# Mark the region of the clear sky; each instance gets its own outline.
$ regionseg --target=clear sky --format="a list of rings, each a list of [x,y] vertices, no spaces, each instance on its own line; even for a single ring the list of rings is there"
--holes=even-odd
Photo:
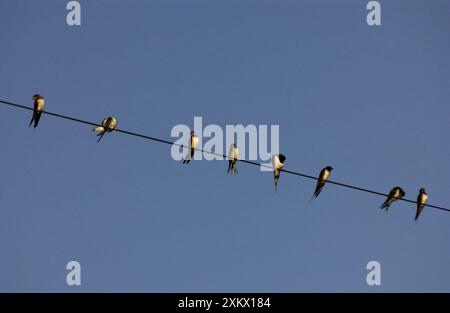
[[[109,115],[117,116],[119,127],[170,140],[171,127],[181,123],[192,126],[194,116],[202,116],[204,124],[280,124],[280,149],[287,157],[285,168],[317,176],[324,166],[333,165],[333,180],[387,192],[395,185],[403,186],[408,198],[415,199],[420,186],[427,189],[432,204],[450,207],[449,123],[450,109],[450,2],[445,0],[425,1],[382,1],[381,27],[369,27],[366,22],[366,1],[283,1],[229,0],[151,1],[81,0],[82,26],[70,28],[66,23],[66,1],[0,1],[0,99],[32,106],[32,94],[39,93],[45,96],[47,110],[97,122]],[[1,174],[0,179],[0,291],[183,291],[259,291],[263,292],[332,291],[450,291],[450,213],[425,208],[418,222],[414,222],[415,204],[397,201],[387,213],[378,209],[384,198],[327,184],[318,199],[309,203],[316,182],[282,173],[278,193],[274,195],[272,174],[238,163],[239,174],[228,176],[226,161],[194,161],[188,167],[171,159],[170,146],[116,133],[107,134],[99,144],[87,126],[44,115],[37,130],[27,128],[31,112],[0,105]],[[66,263],[73,259],[82,263],[82,286],[66,286]],[[382,286],[372,287],[366,284],[366,264],[372,260],[380,261]]]

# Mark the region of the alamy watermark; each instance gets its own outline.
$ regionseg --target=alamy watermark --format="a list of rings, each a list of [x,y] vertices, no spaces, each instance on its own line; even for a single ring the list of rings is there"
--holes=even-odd
[[[258,125],[250,124],[245,126],[240,124],[236,125],[226,125],[225,128],[215,124],[210,124],[203,127],[203,118],[197,115],[194,119],[194,126],[192,131],[188,125],[180,124],[174,126],[171,131],[172,138],[178,138],[174,143],[171,150],[171,155],[174,160],[179,161],[184,160],[189,152],[192,133],[193,131],[197,138],[195,152],[192,158],[195,160],[220,160],[229,159],[227,152],[230,146],[235,144],[239,150],[240,159],[255,161],[259,160],[267,163],[259,168],[263,171],[271,171],[271,162],[272,156],[279,153],[279,125]]]
[[[66,9],[69,10],[66,17],[66,22],[68,26],[80,26],[81,24],[81,6],[79,2],[77,1],[69,1],[66,6]]]
[[[380,26],[381,24],[381,6],[379,2],[377,1],[369,1],[366,6],[366,9],[371,11],[367,14],[366,21],[369,26]]]
[[[69,271],[66,275],[66,282],[68,286],[80,286],[81,284],[81,264],[77,261],[72,261],[74,260],[70,261],[66,264],[66,270],[70,270]]]
[[[381,266],[380,262],[374,260],[367,262],[366,269],[370,271],[366,274],[366,281],[367,285],[372,286],[380,286],[381,284]]]

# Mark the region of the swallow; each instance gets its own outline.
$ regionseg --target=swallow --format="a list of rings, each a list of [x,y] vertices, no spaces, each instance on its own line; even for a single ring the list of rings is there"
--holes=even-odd
[[[235,143],[230,145],[229,156],[229,160],[228,173],[234,174],[237,173],[237,168],[236,164],[239,157],[239,151],[236,144]]]
[[[199,142],[199,138],[198,137],[194,131],[191,131],[190,143],[189,144],[189,149],[184,160],[183,159],[183,164],[188,164],[192,159],[194,155],[195,151],[198,146]]]
[[[391,204],[395,201],[405,196],[405,192],[403,191],[401,187],[397,186],[393,188],[392,188],[387,198],[384,203],[380,206],[380,209],[386,209],[386,211],[387,211]]]
[[[419,194],[417,198],[417,207],[416,214],[414,220],[418,221],[417,220],[423,209],[428,199],[428,195],[425,190],[425,188],[421,188],[419,191]]]
[[[36,128],[38,126],[41,115],[43,110],[44,110],[45,102],[44,98],[40,95],[39,94],[35,94],[32,98],[34,101],[34,106],[32,118],[29,124],[29,126],[30,128],[34,121],[34,128]]]
[[[105,133],[110,132],[116,129],[117,125],[117,119],[114,117],[108,117],[104,119],[103,119],[101,123],[101,126],[96,126],[92,128],[92,131],[98,132],[97,136],[100,138],[97,141],[97,143],[101,140]]]
[[[317,198],[318,197],[330,175],[330,174],[333,169],[331,166],[326,166],[328,167],[323,168],[320,173],[319,176],[315,190],[313,194],[313,197]]]
[[[274,170],[274,176],[275,194],[277,191],[277,187],[279,179],[281,173],[281,169],[283,168],[286,157],[282,154],[277,154],[279,155],[274,155],[272,158],[272,162]]]

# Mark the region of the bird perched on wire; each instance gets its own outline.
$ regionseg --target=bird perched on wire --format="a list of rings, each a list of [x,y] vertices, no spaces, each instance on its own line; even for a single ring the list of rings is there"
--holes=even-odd
[[[417,206],[415,218],[416,222],[421,213],[428,199],[428,195],[425,190],[425,188],[421,188],[419,191],[419,194],[417,198]]]
[[[405,193],[401,187],[397,186],[393,188],[392,188],[387,198],[384,203],[380,206],[380,209],[384,209],[387,211],[391,204],[395,201],[405,196]]]
[[[272,163],[274,171],[274,177],[275,193],[277,192],[277,188],[279,179],[281,173],[281,169],[283,168],[286,157],[282,154],[277,154],[279,155],[274,155],[272,158]]]
[[[182,163],[185,164],[189,164],[193,157],[195,152],[195,149],[197,149],[199,143],[199,139],[195,132],[193,131],[191,131],[191,133],[189,145],[189,150],[188,150],[185,158]]]
[[[229,160],[228,173],[234,174],[237,173],[237,166],[236,164],[239,157],[239,151],[236,143],[234,143],[230,145],[229,156]]]
[[[110,132],[116,129],[117,125],[117,119],[114,117],[108,117],[104,119],[103,119],[101,123],[101,126],[96,126],[92,128],[92,131],[98,132],[97,136],[100,138],[97,141],[97,143],[102,139],[105,133]]]
[[[34,128],[36,128],[38,126],[40,118],[41,118],[42,110],[43,112],[45,106],[45,102],[44,97],[38,94],[34,94],[32,98],[34,101],[34,106],[32,118],[29,124],[29,126],[30,128],[34,121]]]
[[[326,166],[328,167],[323,168],[320,173],[319,176],[315,190],[313,194],[312,198],[313,200],[313,197],[317,198],[322,190],[325,184],[329,177],[331,172],[334,169],[330,166]]]

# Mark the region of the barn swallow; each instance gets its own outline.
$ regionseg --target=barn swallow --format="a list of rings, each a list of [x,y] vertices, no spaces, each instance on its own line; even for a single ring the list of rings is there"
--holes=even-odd
[[[114,117],[108,117],[104,119],[103,119],[100,126],[93,127],[92,131],[98,132],[97,136],[99,137],[97,143],[101,140],[105,133],[110,132],[116,129],[117,125],[117,119]]]
[[[194,155],[195,151],[195,150],[198,146],[199,142],[199,138],[198,137],[195,133],[194,131],[191,131],[190,143],[189,144],[189,149],[187,152],[185,159],[183,160],[183,164],[188,164],[192,159]]]
[[[313,197],[317,198],[325,184],[329,177],[331,172],[334,169],[330,166],[327,166],[321,170],[313,196]]]
[[[417,198],[417,208],[415,218],[416,222],[421,213],[428,199],[428,196],[425,190],[425,188],[421,188],[419,192],[419,194]]]
[[[34,104],[33,115],[29,125],[30,128],[34,121],[34,128],[36,128],[37,127],[43,110],[44,110],[45,102],[44,98],[40,95],[39,94],[35,94],[32,98],[34,100]]]
[[[229,161],[228,172],[232,174],[237,173],[237,168],[236,164],[239,157],[239,151],[236,144],[235,143],[230,145],[229,157]]]
[[[395,201],[405,196],[405,192],[403,191],[401,187],[397,186],[393,188],[392,189],[384,203],[380,206],[380,209],[386,209],[386,211],[387,211],[391,204]]]
[[[274,176],[275,194],[277,191],[277,187],[279,179],[281,173],[281,169],[283,168],[286,157],[282,154],[277,154],[279,155],[274,155],[272,159],[272,162],[274,170]]]

